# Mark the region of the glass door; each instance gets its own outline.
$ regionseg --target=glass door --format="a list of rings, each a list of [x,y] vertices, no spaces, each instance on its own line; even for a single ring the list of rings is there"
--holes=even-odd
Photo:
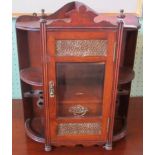
[[[107,122],[110,100],[107,102],[111,92],[112,87],[112,66],[108,65],[108,55],[109,53],[108,46],[112,45],[108,43],[107,35],[103,33],[92,33],[93,37],[88,40],[86,36],[90,33],[82,33],[82,36],[74,34],[74,38],[71,37],[71,33],[67,32],[67,34],[62,36],[55,32],[51,34],[48,40],[48,45],[53,42],[55,44],[49,47],[48,51],[51,56],[51,61],[48,67],[49,77],[50,81],[52,78],[54,89],[53,96],[49,97],[50,105],[50,111],[51,119],[50,123],[51,127],[51,137],[55,140],[63,140],[67,139],[76,140],[90,140],[88,139],[97,140],[102,140],[106,138],[106,134]],[[111,83],[110,87],[106,84],[106,80],[108,80],[108,76]],[[109,73],[111,74],[110,76],[105,74]]]
[[[56,64],[57,90],[56,92],[57,96],[57,118],[74,119],[78,119],[82,118],[84,122],[76,123],[60,123],[58,126],[58,135],[78,135],[87,134],[92,135],[97,134],[101,134],[101,123],[99,122],[88,122],[86,123],[84,119],[91,117],[97,118],[102,116],[102,108],[103,92],[104,76],[105,64],[103,63],[81,63],[69,62],[61,63],[61,62]]]
[[[56,64],[57,86],[57,102],[58,106],[57,111],[57,116],[60,117],[76,117],[74,118],[81,117],[92,117],[101,116],[102,114],[102,104],[103,92],[104,76],[105,64],[103,63],[87,63],[67,62],[61,63],[61,62]]]

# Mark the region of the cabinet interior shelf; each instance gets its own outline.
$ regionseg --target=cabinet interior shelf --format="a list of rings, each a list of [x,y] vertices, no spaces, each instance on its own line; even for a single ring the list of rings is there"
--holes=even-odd
[[[43,86],[43,84],[42,73],[41,68],[35,68],[31,67],[33,68],[26,68],[21,70],[20,72],[20,76],[21,80],[28,84],[36,86]],[[125,84],[131,82],[133,79],[135,74],[133,70],[129,68],[125,67],[121,68],[120,69],[119,80],[119,84]]]
[[[119,73],[119,84],[125,84],[131,82],[134,78],[135,74],[133,70],[127,67],[121,67]]]
[[[21,80],[28,84],[35,86],[43,86],[42,73],[41,68],[26,68],[20,71],[20,76]]]

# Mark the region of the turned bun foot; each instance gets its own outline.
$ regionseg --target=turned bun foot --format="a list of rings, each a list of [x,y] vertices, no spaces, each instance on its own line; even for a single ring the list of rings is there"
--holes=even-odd
[[[45,145],[45,151],[48,152],[52,150],[52,146],[50,145]]]
[[[104,149],[109,151],[112,150],[112,144],[106,143],[103,147]]]

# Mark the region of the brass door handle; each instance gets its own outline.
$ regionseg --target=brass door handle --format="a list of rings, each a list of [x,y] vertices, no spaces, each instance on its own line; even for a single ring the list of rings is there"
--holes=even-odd
[[[54,97],[54,83],[55,82],[51,81],[49,83],[49,95],[50,97]]]

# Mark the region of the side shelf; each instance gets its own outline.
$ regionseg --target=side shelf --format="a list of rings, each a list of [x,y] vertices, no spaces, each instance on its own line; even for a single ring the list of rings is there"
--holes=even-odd
[[[134,78],[135,74],[133,70],[129,68],[125,67],[121,67],[120,69],[119,76],[119,84],[125,84],[131,82]]]
[[[28,84],[36,86],[43,86],[42,73],[41,68],[26,68],[20,71],[20,76],[21,80]],[[132,69],[125,67],[121,67],[123,68],[120,68],[119,80],[119,84],[125,84],[131,82],[134,78],[135,73],[134,72]]]
[[[20,71],[20,75],[21,81],[22,79],[25,83],[35,86],[43,86],[42,74],[41,69],[42,68],[27,68]]]
[[[21,80],[30,85],[35,86],[43,86],[42,75],[41,68],[26,68],[20,71],[20,76]],[[41,118],[36,118],[36,117],[32,119],[27,119],[25,123],[26,132],[29,137],[35,141],[42,143],[44,143],[45,142],[44,135],[41,131],[36,132],[35,130],[38,128],[41,130],[41,124]],[[127,89],[122,89],[122,86],[126,84],[131,82],[133,79],[135,74],[133,70],[129,68],[125,67],[121,68],[120,69],[119,79],[118,94],[118,99],[120,95],[129,95],[130,91]],[[115,117],[115,125],[113,137],[113,141],[117,141],[121,139],[126,136],[126,123],[125,118],[121,117]],[[24,93],[24,97],[29,98],[38,97],[38,93],[40,93],[39,91],[35,91],[33,92],[26,92]],[[40,120],[40,121],[37,121],[37,127],[36,124],[36,120]],[[89,101],[86,102],[90,102],[90,99]]]
[[[42,127],[41,118],[35,118],[33,119],[27,119],[25,122],[25,126],[26,134],[32,139],[37,142],[41,143],[45,143],[44,132],[42,130],[41,125]],[[39,131],[34,131],[34,129],[38,129],[39,127]],[[33,128],[32,130],[32,126],[34,126]]]

